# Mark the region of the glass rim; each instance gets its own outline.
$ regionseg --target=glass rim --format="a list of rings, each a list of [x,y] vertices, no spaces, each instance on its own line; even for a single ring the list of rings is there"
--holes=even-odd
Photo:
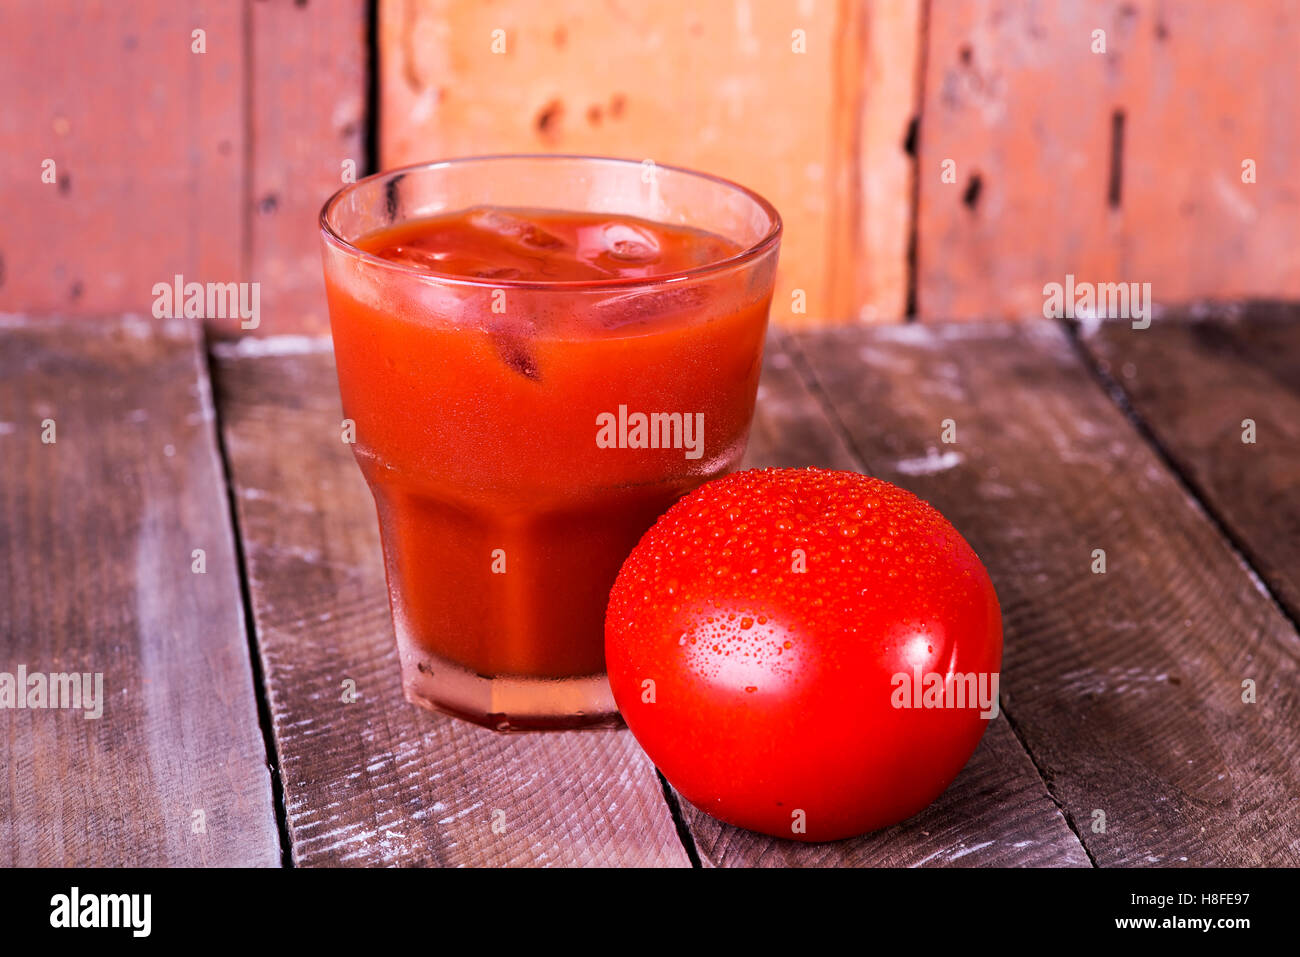
[[[783,232],[783,221],[773,204],[756,191],[723,177],[670,164],[655,163],[656,168],[713,182],[742,194],[754,202],[770,221],[769,228],[760,239],[731,256],[698,266],[647,277],[612,277],[595,279],[542,281],[536,280],[454,276],[383,258],[363,250],[337,232],[329,221],[330,214],[344,196],[364,185],[414,172],[503,160],[556,161],[589,161],[641,168],[644,161],[625,158],[582,154],[546,153],[494,153],[421,162],[376,172],[336,190],[323,204],[318,220],[323,238],[332,245],[368,264],[436,283],[488,289],[503,288],[546,290],[625,289],[689,281],[736,268],[756,260],[777,244]]]

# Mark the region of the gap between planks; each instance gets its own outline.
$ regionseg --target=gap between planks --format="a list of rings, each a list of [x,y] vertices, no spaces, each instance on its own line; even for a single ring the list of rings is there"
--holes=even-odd
[[[238,572],[240,597],[253,679],[258,721],[267,755],[276,825],[280,844],[280,867],[293,867],[292,846],[288,829],[287,809],[280,762],[258,642],[242,531],[239,520],[232,467],[222,428],[220,408],[221,404],[214,367],[217,352],[222,351],[223,344],[206,337],[202,362],[203,374],[207,377],[213,441],[220,460],[229,524],[231,529]],[[264,346],[274,341],[270,337],[260,340],[248,338],[225,343],[224,347],[238,355],[241,343],[258,343]]]

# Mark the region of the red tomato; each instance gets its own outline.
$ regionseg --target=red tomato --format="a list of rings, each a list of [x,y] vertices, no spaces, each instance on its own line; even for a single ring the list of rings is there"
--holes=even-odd
[[[671,784],[691,803],[723,821],[780,837],[817,841],[840,839],[891,825],[922,810],[944,790],[969,759],[997,705],[996,678],[1001,659],[1001,615],[989,576],[971,547],[936,509],[902,488],[860,474],[811,469],[748,470],[706,484],[671,507],[640,542],[623,566],[612,591],[606,619],[606,658],[613,694],[630,730]],[[959,687],[968,706],[956,707]]]

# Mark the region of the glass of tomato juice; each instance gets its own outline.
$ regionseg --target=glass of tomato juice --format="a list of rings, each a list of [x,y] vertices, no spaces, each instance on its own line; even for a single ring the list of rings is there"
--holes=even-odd
[[[411,702],[501,730],[618,726],[620,722],[604,673],[604,618],[609,591],[624,559],[651,524],[681,495],[736,466],[744,451],[754,406],[781,232],[781,219],[771,204],[753,192],[720,178],[648,162],[541,154],[466,158],[382,172],[343,188],[326,203],[321,215],[324,272],[343,409],[355,428],[354,453],[376,503],[405,695]]]

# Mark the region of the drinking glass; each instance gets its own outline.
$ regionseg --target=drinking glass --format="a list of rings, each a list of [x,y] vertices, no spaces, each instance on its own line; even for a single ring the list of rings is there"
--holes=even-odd
[[[655,519],[683,494],[735,467],[743,455],[755,399],[781,232],[777,211],[756,193],[720,178],[664,165],[607,158],[543,155],[455,159],[380,173],[343,188],[325,204],[320,218],[325,279],[344,415],[355,424],[354,453],[375,500],[405,695],[411,702],[501,730],[617,726],[620,721],[604,674],[604,615],[610,589],[624,559]],[[377,257],[357,246],[367,235],[413,221],[479,207],[597,213],[693,228],[728,239],[740,251],[672,274],[563,282],[439,275],[425,263]]]

